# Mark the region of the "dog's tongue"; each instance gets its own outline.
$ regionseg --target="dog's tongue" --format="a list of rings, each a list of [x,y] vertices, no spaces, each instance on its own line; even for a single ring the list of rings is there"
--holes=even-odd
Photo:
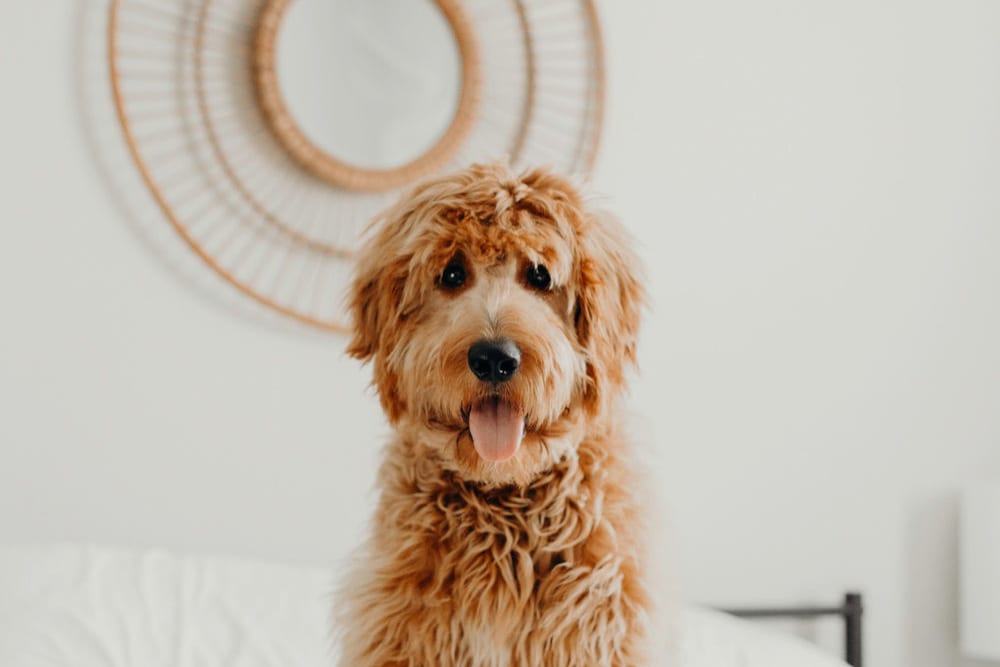
[[[509,459],[516,453],[524,434],[524,415],[519,409],[507,402],[499,399],[487,399],[472,408],[469,418],[469,426],[475,449],[483,459],[493,462],[500,462]]]

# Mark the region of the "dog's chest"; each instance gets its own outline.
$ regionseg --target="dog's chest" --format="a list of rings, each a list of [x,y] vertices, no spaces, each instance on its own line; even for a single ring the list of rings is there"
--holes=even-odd
[[[429,576],[435,583],[427,589],[429,605],[442,605],[448,608],[450,640],[465,655],[476,657],[470,664],[494,667],[527,664],[527,656],[515,657],[540,634],[561,624],[566,616],[568,599],[586,597],[595,572],[585,547],[600,521],[585,515],[576,503],[547,506],[522,498],[466,498],[455,496],[439,499],[440,521],[432,537],[434,557],[428,559]],[[577,613],[583,609],[577,601]],[[606,570],[600,576],[607,579]]]
[[[447,597],[450,618],[451,644],[459,646],[459,652],[469,656],[469,664],[478,667],[507,667],[526,664],[515,657],[532,636],[538,635],[538,628],[547,624],[546,617],[554,612],[547,599],[548,583],[558,576],[552,569],[554,563],[563,563],[563,557],[548,553],[531,554],[506,545],[506,536],[497,536],[489,541],[490,547],[483,543],[476,543],[483,550],[467,552],[465,557],[456,559],[441,571],[449,583],[443,591]]]

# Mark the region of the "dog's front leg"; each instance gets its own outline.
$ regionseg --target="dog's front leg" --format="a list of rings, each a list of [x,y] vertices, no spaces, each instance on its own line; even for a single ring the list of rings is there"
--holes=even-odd
[[[542,581],[538,593],[538,621],[533,635],[525,645],[527,652],[521,659],[521,664],[567,667],[644,667],[647,663],[645,594],[633,570],[616,558],[610,556],[594,566],[570,566],[557,568]]]
[[[338,603],[338,623],[341,635],[339,664],[343,667],[454,667],[471,664],[464,659],[459,642],[461,634],[454,631],[451,600],[434,582],[434,553],[411,545],[410,549],[397,551],[395,556],[373,555],[360,561],[341,592]]]

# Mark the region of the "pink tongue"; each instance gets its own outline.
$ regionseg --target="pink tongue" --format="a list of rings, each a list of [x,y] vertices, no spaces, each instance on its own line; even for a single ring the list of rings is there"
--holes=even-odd
[[[469,418],[469,425],[475,449],[483,459],[493,462],[505,461],[515,454],[523,438],[524,416],[520,410],[505,401],[497,399],[488,399],[472,408]]]

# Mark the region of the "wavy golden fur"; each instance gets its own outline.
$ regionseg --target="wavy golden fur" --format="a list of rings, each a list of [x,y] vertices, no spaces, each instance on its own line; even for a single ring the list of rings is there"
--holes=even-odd
[[[515,175],[503,164],[479,165],[420,186],[382,216],[359,259],[350,297],[355,328],[348,352],[374,364],[374,385],[394,431],[378,480],[380,494],[372,533],[340,595],[341,664],[347,667],[623,667],[644,664],[649,605],[636,479],[629,467],[629,446],[617,417],[627,369],[634,361],[642,293],[628,239],[618,222],[589,210],[579,192],[566,180],[541,169]],[[468,419],[478,401],[502,400],[523,414],[523,440],[509,460],[485,460],[475,448]],[[501,383],[484,382],[470,371],[469,349],[477,340],[514,340],[522,356],[515,376]],[[543,290],[525,280],[528,269],[545,266],[552,282]],[[461,266],[464,283],[450,288],[442,284],[442,271]]]

